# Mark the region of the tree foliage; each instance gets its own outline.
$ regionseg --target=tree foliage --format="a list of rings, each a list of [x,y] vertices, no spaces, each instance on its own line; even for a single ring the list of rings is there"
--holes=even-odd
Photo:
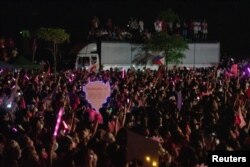
[[[176,63],[176,64],[180,63],[180,59],[184,57],[185,57],[184,52],[187,48],[188,50],[188,46],[185,40],[179,35],[170,35],[165,32],[161,32],[154,34],[150,40],[149,40],[147,45],[149,48],[150,49],[154,51],[164,51],[166,58],[165,56],[166,63],[170,62],[172,63]]]
[[[179,16],[172,10],[170,9],[166,10],[168,11],[163,11],[159,14],[159,18],[161,18],[166,21],[171,22],[179,22],[180,20]]]
[[[54,65],[54,70],[56,74],[57,55],[58,51],[58,44],[59,44],[70,41],[69,40],[70,36],[64,29],[58,28],[46,28],[42,27],[36,31],[35,36],[39,39],[52,43],[53,47]]]
[[[68,33],[63,29],[59,28],[47,28],[41,27],[43,28],[38,29],[36,33],[37,38],[45,41],[54,43],[55,44],[59,44],[64,42],[68,42],[70,37]]]
[[[168,32],[167,31],[163,31],[161,32],[157,32],[152,35],[151,39],[149,39],[146,45],[147,45],[148,49],[155,51],[164,51],[166,64],[169,63],[173,63],[177,64],[180,63],[181,59],[185,57],[184,52],[184,51],[188,49],[188,45],[186,41],[178,34],[168,34]],[[168,11],[159,13],[161,14],[158,16],[161,17],[166,21],[178,21],[179,19],[178,15],[173,12],[172,10],[168,10]]]

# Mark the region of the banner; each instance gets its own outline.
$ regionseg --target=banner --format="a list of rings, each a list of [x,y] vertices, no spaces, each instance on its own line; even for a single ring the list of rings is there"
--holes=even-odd
[[[104,82],[100,81],[93,81],[95,82],[90,82],[86,85],[83,88],[84,93],[85,91],[87,101],[91,104],[92,108],[93,108],[97,111],[99,111],[99,110],[102,106],[107,100],[107,99],[110,95],[111,91],[110,89],[110,85],[107,81],[106,85]]]

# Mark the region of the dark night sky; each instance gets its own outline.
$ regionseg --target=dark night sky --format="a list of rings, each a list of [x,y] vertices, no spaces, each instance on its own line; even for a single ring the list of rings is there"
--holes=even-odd
[[[216,40],[221,42],[222,53],[226,52],[230,55],[234,56],[243,55],[250,55],[250,4],[248,1],[238,0],[212,0],[208,1],[202,0],[160,0],[156,1],[150,0],[126,0],[78,0],[74,2],[67,0],[49,0],[40,1],[36,0],[22,0],[4,1],[6,0],[0,2],[0,33],[3,35],[9,35],[18,34],[20,29],[35,29],[42,26],[64,27],[71,35],[71,39],[72,43],[82,42],[85,40],[91,18],[96,15],[100,18],[101,22],[105,23],[108,17],[112,17],[114,23],[125,25],[130,17],[144,18],[145,27],[153,28],[153,21],[159,12],[166,9],[171,8],[183,19],[200,19],[207,18],[209,34],[211,40]]]

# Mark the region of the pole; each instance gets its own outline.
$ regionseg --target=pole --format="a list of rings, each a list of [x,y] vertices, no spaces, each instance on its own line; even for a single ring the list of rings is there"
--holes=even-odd
[[[33,39],[32,46],[32,63],[34,63],[35,59],[36,45],[36,39]]]
[[[130,47],[131,49],[130,54],[131,58],[130,63],[130,67],[132,70],[132,60],[133,62],[132,57],[132,44],[130,42]]]
[[[194,39],[194,59],[193,68],[195,68],[196,60],[196,41]]]
[[[56,44],[57,43],[53,42],[53,47],[54,61],[54,69],[55,75],[54,73],[55,77],[55,81],[56,79],[56,73],[57,69],[55,68],[57,68],[57,64],[56,53],[57,52],[56,49]]]

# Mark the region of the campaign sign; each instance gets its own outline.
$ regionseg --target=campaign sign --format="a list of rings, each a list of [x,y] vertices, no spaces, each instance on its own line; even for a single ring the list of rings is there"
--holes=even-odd
[[[105,85],[105,83],[101,81],[93,81],[95,82],[90,82],[86,85],[83,88],[84,93],[85,91],[86,97],[86,98],[91,105],[96,111],[100,111],[99,110],[102,106],[107,100],[107,99],[110,95],[111,90],[110,89],[110,85],[108,81]]]

